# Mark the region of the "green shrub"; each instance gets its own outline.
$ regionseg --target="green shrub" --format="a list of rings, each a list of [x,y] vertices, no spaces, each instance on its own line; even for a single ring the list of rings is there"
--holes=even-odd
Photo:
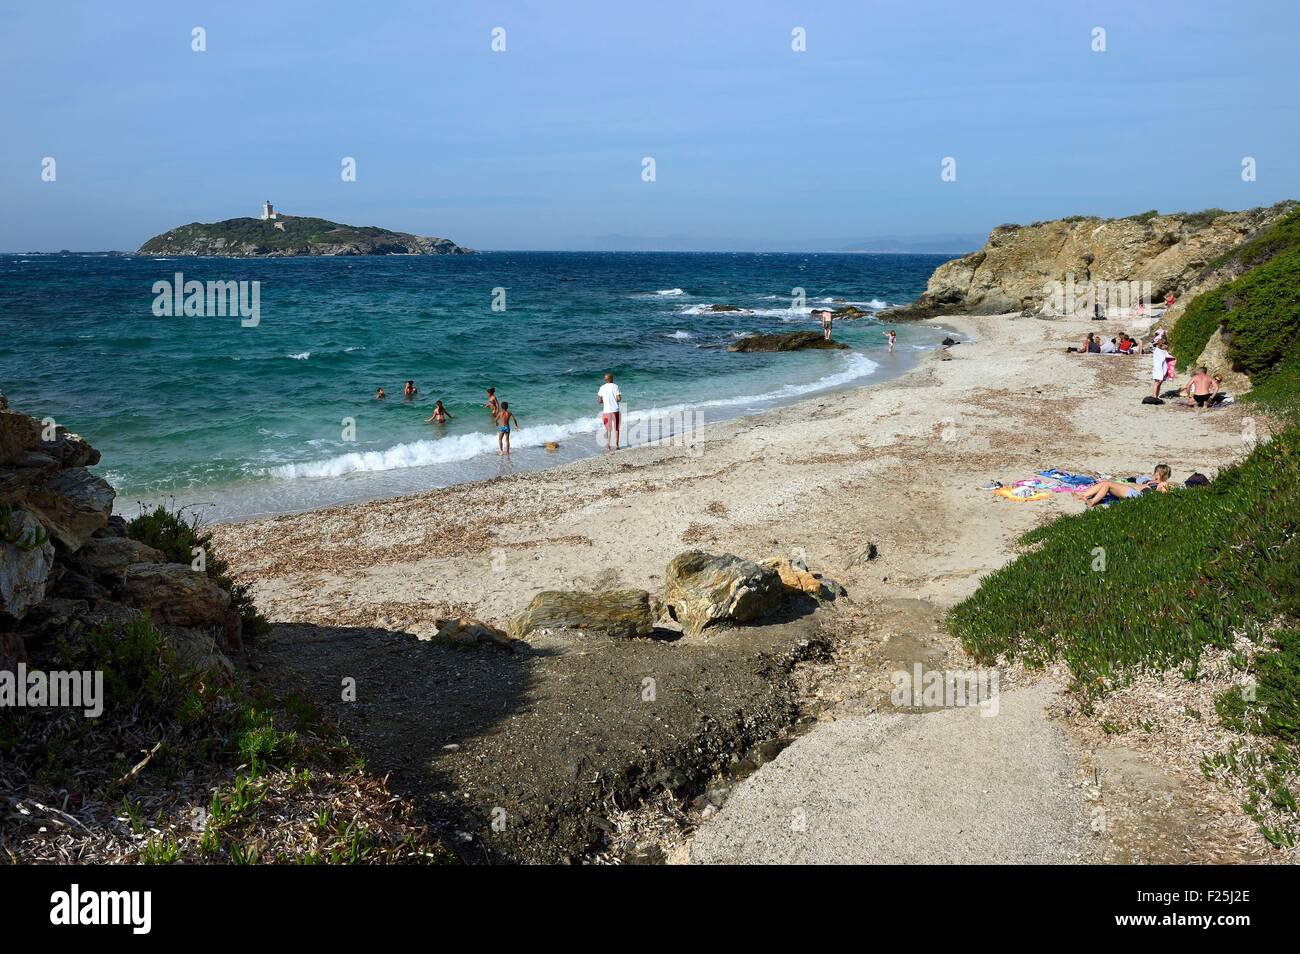
[[[1297,331],[1296,298],[1300,291],[1300,208],[1208,265],[1206,272],[1230,266],[1237,270],[1249,270],[1231,282],[1196,297],[1170,332],[1171,351],[1184,367],[1196,362],[1215,331],[1224,326],[1234,335],[1229,352],[1235,367],[1252,376],[1266,377],[1288,352],[1300,353],[1293,343]],[[1244,332],[1244,340],[1240,344],[1235,336]],[[1207,210],[1202,216],[1219,210]]]
[[[1254,268],[1219,291],[1224,306],[1223,323],[1230,335],[1230,354],[1234,367],[1251,376],[1253,383],[1261,383],[1288,358],[1300,354],[1300,247],[1283,252],[1267,262]]]
[[[983,580],[979,590],[950,613],[951,629],[983,664],[1001,657],[1038,667],[1060,659],[1068,664],[1081,695],[1093,697],[1134,671],[1171,669],[1195,660],[1204,646],[1230,646],[1233,632],[1254,629],[1293,607],[1300,574],[1295,558],[1300,522],[1300,427],[1292,425],[1255,449],[1244,461],[1224,469],[1210,486],[1147,495],[1060,519],[1026,534],[1022,542],[1039,546]],[[1104,555],[1105,571],[1093,570],[1099,554]]]
[[[1197,296],[1189,305],[1182,316],[1172,328],[1169,335],[1170,349],[1179,362],[1180,367],[1189,367],[1197,361],[1213,335],[1222,324],[1225,310],[1220,289],[1215,289]]]
[[[269,623],[258,611],[247,586],[233,581],[229,574],[229,565],[215,553],[211,546],[211,535],[201,529],[197,517],[187,521],[179,511],[173,511],[159,504],[154,510],[142,512],[126,524],[128,536],[161,551],[169,562],[190,564],[194,560],[194,548],[201,547],[204,551],[204,567],[207,574],[215,582],[230,593],[232,606],[239,611],[245,637],[256,638],[269,632]]]

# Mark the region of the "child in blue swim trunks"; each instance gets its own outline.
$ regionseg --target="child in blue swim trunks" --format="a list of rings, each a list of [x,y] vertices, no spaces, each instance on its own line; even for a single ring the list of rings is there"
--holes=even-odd
[[[494,416],[498,426],[498,433],[499,455],[510,455],[510,444],[511,422],[517,427],[521,426],[517,419],[509,409],[509,402],[501,402]]]

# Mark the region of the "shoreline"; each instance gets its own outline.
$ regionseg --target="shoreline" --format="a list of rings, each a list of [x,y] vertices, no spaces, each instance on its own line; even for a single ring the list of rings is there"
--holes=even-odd
[[[267,478],[213,486],[196,491],[184,490],[145,494],[119,494],[116,512],[130,517],[141,503],[150,509],[158,505],[217,509],[210,525],[241,523],[395,499],[522,474],[561,468],[605,454],[599,443],[599,415],[531,426],[548,434],[560,432],[557,451],[547,450],[544,445],[516,445],[513,457],[502,460],[487,450],[457,461],[352,471],[338,475]],[[631,422],[639,427],[648,414],[654,422],[689,426],[688,445],[696,442],[693,435],[741,419],[780,411],[820,397],[867,388],[885,387],[914,371],[941,346],[937,340],[893,352],[852,349],[842,354],[860,356],[874,367],[842,383],[820,384],[845,372],[834,372],[812,382],[786,384],[764,394],[731,396],[708,401],[688,402],[624,413],[625,440]],[[383,455],[427,441],[466,438],[480,431],[431,438],[417,435],[390,448],[360,453]],[[432,484],[422,481],[449,463],[473,475]],[[235,501],[250,493],[259,501],[284,501],[274,508],[243,511]],[[682,444],[676,436],[660,438],[618,448],[619,454],[661,444]],[[326,497],[319,502],[295,502],[293,498],[323,486]],[[710,421],[698,423],[707,409],[722,409],[722,415]],[[936,322],[935,332],[957,333]],[[801,391],[784,397],[779,392],[787,387]],[[329,461],[309,461],[296,466],[318,466]],[[488,438],[494,435],[486,430],[480,433]]]
[[[1110,332],[1120,324],[997,316],[934,319],[971,340],[935,354],[885,387],[861,387],[712,425],[698,450],[652,446],[404,497],[214,527],[214,544],[277,627],[261,655],[279,690],[310,694],[400,787],[496,858],[586,857],[602,823],[615,825],[614,844],[629,845],[640,831],[658,831],[661,788],[696,798],[710,778],[798,720],[812,730],[736,786],[725,810],[693,803],[690,825],[709,833],[694,860],[723,860],[737,843],[790,850],[751,829],[789,816],[772,810],[771,773],[797,759],[837,757],[823,735],[824,724],[851,719],[872,740],[882,719],[929,750],[971,760],[960,719],[929,720],[890,705],[891,672],[975,665],[942,624],[947,609],[976,590],[980,578],[1019,554],[1018,537],[1040,523],[1084,506],[1069,493],[1021,504],[978,488],[993,479],[1008,484],[1048,468],[1143,474],[1158,460],[1172,465],[1178,485],[1195,470],[1211,476],[1241,453],[1241,404],[1211,411],[1140,405],[1151,367],[1146,356],[1067,356],[1083,331]],[[667,561],[690,547],[756,559],[794,556],[846,587],[850,598],[794,620],[686,637],[626,641],[561,633],[533,638],[522,658],[487,647],[470,653],[429,642],[438,619],[465,614],[502,626],[543,589],[662,589]],[[1006,851],[1019,861],[1095,857],[1086,822],[1090,787],[1084,769],[1096,746],[1048,712],[1071,707],[1053,674],[1003,673],[1008,713],[987,741],[1011,767],[999,771],[1009,797],[1035,768],[1026,752],[1050,757],[1057,770],[1021,807],[1042,824]],[[954,850],[1002,823],[981,805],[936,797],[932,806],[896,808],[919,833],[954,832]],[[1194,772],[1164,783],[1180,805],[1216,804],[1227,827],[1244,817]],[[502,804],[536,822],[497,840],[482,820]],[[371,688],[363,708],[338,704],[338,678],[351,675]],[[658,679],[673,705],[648,708],[636,700],[647,675]],[[837,777],[847,800],[868,789],[859,768]],[[655,849],[669,860],[686,860],[687,846],[674,836]],[[878,860],[892,858],[889,838],[853,847]],[[1151,795],[1139,773],[1136,798]],[[600,806],[611,790],[618,806]]]
[[[658,528],[698,537],[742,535],[730,546],[748,550],[759,525],[798,524],[795,514],[828,509],[860,495],[844,478],[881,480],[908,461],[941,469],[929,477],[917,473],[917,487],[879,485],[867,509],[919,527],[933,523],[915,504],[929,501],[946,507],[981,503],[969,532],[988,523],[1002,540],[1065,508],[1083,509],[1067,494],[1032,504],[1004,501],[976,489],[990,478],[1008,483],[1051,467],[1145,474],[1158,457],[1173,464],[1176,484],[1197,469],[1211,474],[1239,450],[1234,423],[1243,413],[1240,405],[1189,416],[1176,406],[1154,409],[1139,406],[1150,362],[1143,356],[1066,356],[1064,347],[1100,324],[1085,320],[945,316],[921,324],[958,331],[965,343],[925,356],[905,373],[884,382],[810,395],[781,406],[708,424],[697,447],[654,444],[410,494],[212,525],[219,544],[260,577],[258,568],[276,570],[256,584],[273,593],[282,563],[270,558],[276,534],[299,543],[328,543],[309,565],[374,574],[385,564],[385,541],[408,559],[464,558],[470,537],[490,549],[535,549],[555,540],[537,536],[543,522],[593,542],[581,544],[604,554],[618,577],[646,581],[657,574],[618,564],[645,561],[617,554],[629,546],[622,532],[605,532],[612,545],[600,546],[599,524],[632,508],[628,500],[644,494],[671,501],[675,519],[638,521]],[[1001,565],[1012,551],[999,545],[999,559],[958,560],[936,554],[925,592],[955,602],[975,586],[936,583],[959,569],[963,580]],[[833,567],[848,555],[842,527],[817,539],[825,514],[788,539],[804,538],[811,568]],[[1057,347],[1029,352],[1021,338],[1031,331]],[[388,538],[364,525],[391,523],[399,516],[405,523]],[[1068,436],[1079,426],[1098,440],[1086,450]],[[500,619],[506,609],[503,600],[490,596],[480,601]],[[1179,429],[1176,442],[1164,440],[1162,424]],[[970,548],[971,557],[991,552],[987,542]],[[332,545],[352,534],[342,527],[361,524],[353,540]],[[351,564],[362,550],[379,559]],[[1117,395],[1114,386],[1127,378],[1130,389]],[[862,420],[885,430],[861,431]],[[460,601],[473,595],[453,587]]]

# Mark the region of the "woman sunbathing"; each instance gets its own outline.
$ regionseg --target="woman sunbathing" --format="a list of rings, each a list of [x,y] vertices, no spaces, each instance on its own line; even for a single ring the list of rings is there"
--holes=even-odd
[[[1171,473],[1170,467],[1165,464],[1158,464],[1153,471],[1152,480],[1144,484],[1129,484],[1108,480],[1103,480],[1074,492],[1091,508],[1103,503],[1108,497],[1123,499],[1138,496],[1153,488],[1160,492],[1167,492]]]

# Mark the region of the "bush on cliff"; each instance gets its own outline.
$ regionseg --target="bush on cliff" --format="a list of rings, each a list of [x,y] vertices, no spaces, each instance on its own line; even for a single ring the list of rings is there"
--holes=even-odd
[[[212,550],[211,535],[201,529],[197,517],[187,521],[180,512],[169,510],[160,504],[152,511],[144,511],[127,523],[127,533],[129,537],[161,551],[170,562],[190,564],[194,558],[194,548],[203,547],[205,571],[211,579],[231,594],[231,605],[239,611],[245,638],[255,638],[269,633],[269,623],[257,610],[247,586],[233,581],[230,576],[228,564]]]
[[[1229,355],[1235,368],[1251,376],[1253,385],[1261,383],[1293,356],[1300,357],[1297,337],[1300,333],[1300,210],[1296,210],[1259,235],[1212,263],[1214,268],[1237,264],[1250,269],[1234,280],[1195,298],[1170,333],[1172,351],[1184,367],[1197,361],[1213,334],[1221,327],[1230,334]]]

